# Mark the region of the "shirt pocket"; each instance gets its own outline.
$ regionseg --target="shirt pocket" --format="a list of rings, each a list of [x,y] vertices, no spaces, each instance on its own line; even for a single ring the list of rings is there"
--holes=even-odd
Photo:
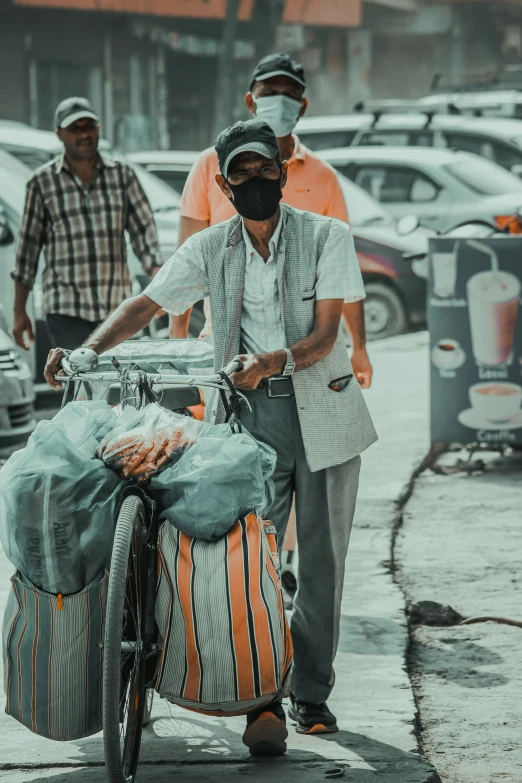
[[[302,301],[310,301],[315,300],[316,296],[316,286],[312,289],[303,291],[302,296]]]

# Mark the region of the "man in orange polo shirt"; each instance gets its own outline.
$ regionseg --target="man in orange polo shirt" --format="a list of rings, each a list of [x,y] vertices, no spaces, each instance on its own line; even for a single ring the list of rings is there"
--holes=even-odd
[[[269,124],[277,137],[281,159],[288,162],[288,181],[283,192],[283,201],[295,208],[320,214],[348,222],[347,210],[342,191],[333,168],[301,144],[293,131],[299,119],[306,111],[308,102],[304,95],[306,84],[303,67],[286,54],[272,54],[262,59],[254,70],[249,92],[244,99],[250,113]],[[180,245],[191,235],[210,226],[228,219],[237,212],[216,183],[215,176],[219,171],[217,156],[213,146],[203,152],[192,168],[184,189],[180,209],[181,214],[179,238]],[[371,386],[372,368],[366,351],[363,300],[353,303],[346,303],[343,308],[343,314],[352,339],[352,363],[355,375],[363,389]],[[187,338],[190,310],[183,315],[171,317],[170,337]],[[206,301],[205,312],[207,320],[201,336],[211,335],[210,312]]]

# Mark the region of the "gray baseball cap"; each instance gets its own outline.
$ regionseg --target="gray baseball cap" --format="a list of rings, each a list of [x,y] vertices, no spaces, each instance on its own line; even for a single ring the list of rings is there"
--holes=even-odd
[[[54,123],[54,128],[66,128],[75,122],[80,119],[89,118],[99,122],[99,118],[89,101],[85,98],[81,97],[72,97],[64,100],[59,104],[55,112]]]
[[[244,122],[240,121],[221,132],[216,141],[215,146],[221,172],[226,179],[228,172],[229,164],[234,157],[244,152],[255,152],[268,159],[274,159],[280,154],[276,136],[268,124],[260,120],[253,119]]]

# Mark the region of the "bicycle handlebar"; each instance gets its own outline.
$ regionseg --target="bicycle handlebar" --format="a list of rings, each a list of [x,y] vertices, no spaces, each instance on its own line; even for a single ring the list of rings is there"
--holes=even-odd
[[[144,372],[139,369],[128,371],[127,376],[128,381],[137,381],[145,375],[150,379],[161,384],[176,386],[191,386],[229,389],[228,385],[223,381],[222,373],[229,378],[235,372],[243,369],[243,362],[238,359],[234,359],[218,374],[199,376],[190,376],[158,372],[154,373]],[[120,373],[116,371],[106,371],[96,372],[78,369],[72,366],[71,355],[62,357],[61,365],[65,375],[61,376],[54,376],[59,383],[66,383],[73,378],[78,381],[86,381],[92,383],[118,383],[121,379]]]
[[[222,372],[229,377],[237,371],[241,371],[244,366],[243,362],[239,359],[234,359],[224,368],[223,368]]]

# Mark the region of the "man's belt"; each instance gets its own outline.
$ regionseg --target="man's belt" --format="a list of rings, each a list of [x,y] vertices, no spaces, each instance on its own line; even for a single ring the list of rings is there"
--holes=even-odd
[[[287,398],[294,395],[294,391],[292,379],[288,377],[277,375],[262,380],[256,389],[262,390],[266,390],[266,393],[269,398]]]

